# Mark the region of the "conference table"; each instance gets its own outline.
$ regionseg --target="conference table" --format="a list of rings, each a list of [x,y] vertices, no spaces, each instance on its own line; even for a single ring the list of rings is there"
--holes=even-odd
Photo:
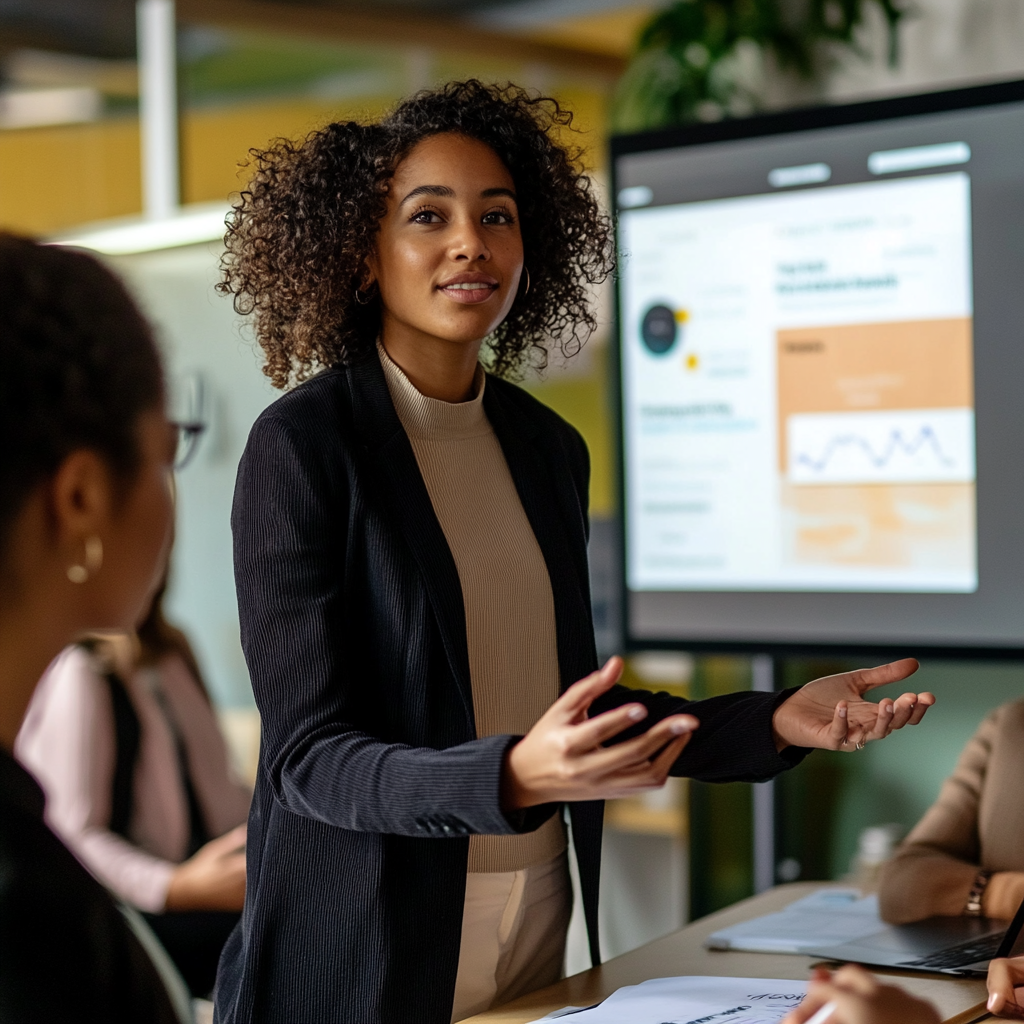
[[[564,1006],[591,1006],[619,988],[653,978],[686,975],[749,977],[805,980],[819,959],[805,956],[705,950],[703,944],[708,935],[724,927],[780,910],[795,900],[823,887],[822,883],[793,883],[782,885],[699,920],[679,930],[588,970],[484,1013],[466,1019],[474,1024],[526,1024]],[[914,994],[935,1003],[945,1024],[971,1024],[976,1020],[993,1020],[985,1011],[986,988],[983,980],[877,969],[874,974],[890,983],[896,982]]]

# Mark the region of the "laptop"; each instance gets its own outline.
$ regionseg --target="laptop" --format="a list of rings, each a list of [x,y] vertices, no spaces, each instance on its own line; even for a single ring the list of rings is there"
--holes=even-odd
[[[933,917],[909,925],[887,926],[877,932],[849,943],[807,951],[809,955],[831,960],[915,971],[975,977],[985,977],[990,959],[1024,954],[1024,941],[1020,938],[1024,923],[1024,901],[1007,927],[1006,920],[979,917]]]

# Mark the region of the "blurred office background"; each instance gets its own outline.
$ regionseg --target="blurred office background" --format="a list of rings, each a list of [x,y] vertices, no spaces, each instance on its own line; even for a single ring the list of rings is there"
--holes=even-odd
[[[240,766],[253,774],[260,727],[239,645],[228,518],[236,465],[252,421],[276,395],[260,372],[258,352],[227,301],[216,294],[219,228],[231,194],[244,186],[247,152],[278,136],[296,137],[331,120],[374,116],[406,93],[457,77],[509,80],[549,93],[575,111],[594,178],[603,190],[611,131],[795,105],[889,95],[1024,76],[1024,7],[1019,0],[918,0],[901,8],[880,0],[763,0],[743,5],[720,0],[635,4],[617,0],[400,0],[370,5],[350,0],[178,0],[174,14],[174,143],[171,170],[143,166],[135,0],[0,0],[0,227],[92,245],[124,275],[157,325],[170,368],[176,417],[205,425],[193,458],[179,476],[178,532],[169,608],[192,638]],[[916,684],[940,696],[924,728],[852,756],[819,754],[776,785],[774,851],[767,870],[755,863],[753,787],[671,784],[664,792],[608,805],[602,926],[607,953],[623,952],[775,881],[871,876],[874,864],[929,805],[968,737],[989,708],[1024,693],[1024,664],[930,662]],[[529,377],[527,386],[583,431],[592,454],[593,584],[599,648],[604,655],[618,650],[613,436],[608,359],[612,305],[608,292],[599,296],[603,326],[578,358]],[[744,658],[649,651],[630,658],[626,681],[696,697],[770,683],[781,688],[849,665],[843,662],[777,661],[767,665]],[[805,66],[783,60],[770,32],[741,21],[743,10],[779,11],[802,27]],[[587,966],[577,928],[568,969]],[[163,0],[142,0],[158,22]]]

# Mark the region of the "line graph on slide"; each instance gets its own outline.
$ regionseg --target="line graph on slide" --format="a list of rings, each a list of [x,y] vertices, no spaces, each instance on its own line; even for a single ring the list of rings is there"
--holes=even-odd
[[[804,452],[796,453],[796,462],[819,474],[827,469],[833,458],[849,447],[858,447],[872,467],[881,470],[888,466],[894,458],[901,454],[912,458],[928,446],[938,466],[953,466],[955,461],[944,453],[934,429],[929,424],[921,427],[916,436],[908,439],[899,428],[892,430],[882,451],[877,452],[868,439],[856,433],[836,436],[830,439],[819,458]]]
[[[795,484],[833,484],[967,482],[974,480],[974,423],[972,409],[898,410],[790,415],[787,420],[788,479]]]

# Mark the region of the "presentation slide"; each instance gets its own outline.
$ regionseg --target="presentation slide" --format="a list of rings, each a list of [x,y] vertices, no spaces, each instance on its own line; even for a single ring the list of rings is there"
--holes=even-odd
[[[952,172],[628,210],[620,213],[622,347],[627,585],[633,591],[687,590],[972,593],[978,588],[975,421],[972,333],[971,185],[968,173]]]

